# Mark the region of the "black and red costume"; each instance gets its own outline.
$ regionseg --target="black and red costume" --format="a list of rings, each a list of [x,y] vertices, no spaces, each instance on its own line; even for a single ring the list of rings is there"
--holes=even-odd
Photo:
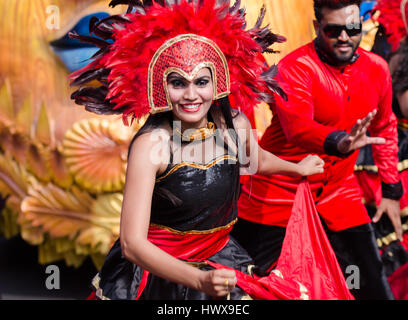
[[[80,85],[95,79],[100,81],[101,87],[86,87],[78,89],[71,97],[91,111],[98,113],[122,113],[126,124],[128,116],[138,118],[150,113],[145,125],[136,135],[165,126],[171,131],[172,141],[169,145],[171,157],[167,171],[156,177],[147,239],[162,250],[176,258],[205,270],[213,268],[229,268],[235,271],[238,282],[230,297],[236,299],[246,296],[257,299],[353,299],[338,266],[336,259],[321,229],[306,182],[300,187],[292,221],[293,236],[288,236],[277,271],[263,278],[250,272],[252,257],[229,235],[237,218],[236,202],[239,191],[240,160],[238,156],[241,146],[231,118],[243,117],[240,112],[250,113],[258,101],[272,101],[273,92],[286,96],[274,79],[276,69],[267,65],[261,53],[274,51],[268,47],[273,43],[282,39],[261,26],[264,9],[254,28],[246,30],[245,15],[238,0],[230,9],[228,1],[190,1],[180,0],[171,4],[146,1],[146,7],[137,1],[128,1],[131,5],[126,15],[112,17],[100,21],[92,20],[91,29],[98,35],[114,40],[113,44],[97,41],[102,47],[95,60],[85,68],[72,75],[74,85]],[[119,239],[109,253],[104,265],[94,280],[94,298],[105,299],[210,299],[206,294],[157,277],[122,257]],[[207,115],[210,127],[196,129],[199,138],[183,142],[173,138],[182,132],[174,126],[172,104],[167,91],[167,76],[174,72],[187,79],[193,79],[201,68],[210,68],[214,89],[213,103]],[[175,155],[192,144],[202,151],[204,140],[207,152],[219,149],[218,156],[206,162],[200,157],[194,161],[188,161]],[[229,101],[239,110],[232,110]],[[226,133],[231,139],[225,139]]]

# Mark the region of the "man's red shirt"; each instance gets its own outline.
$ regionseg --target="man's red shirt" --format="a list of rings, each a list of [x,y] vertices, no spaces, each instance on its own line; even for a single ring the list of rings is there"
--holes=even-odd
[[[396,118],[392,111],[392,83],[387,63],[379,56],[360,48],[356,52],[359,56],[355,62],[344,67],[333,67],[321,61],[312,42],[296,50],[280,61],[277,80],[289,97],[288,102],[276,96],[276,104],[272,106],[273,116],[272,122],[264,134],[260,142],[262,148],[288,161],[298,162],[311,153],[319,155],[325,162],[325,173],[308,177],[318,211],[330,229],[337,231],[366,223],[371,221],[362,202],[361,192],[354,174],[354,166],[358,155],[358,151],[345,158],[325,154],[324,145],[327,136],[337,130],[349,132],[358,119],[362,119],[370,112],[377,109],[377,113],[369,128],[370,136],[385,137],[387,144],[373,146],[373,154],[382,182],[393,184],[400,180],[397,168],[398,154]],[[238,205],[240,217],[250,221],[269,225],[286,226],[290,215],[297,187],[301,179],[280,175],[263,176],[255,175],[243,179],[244,183]]]

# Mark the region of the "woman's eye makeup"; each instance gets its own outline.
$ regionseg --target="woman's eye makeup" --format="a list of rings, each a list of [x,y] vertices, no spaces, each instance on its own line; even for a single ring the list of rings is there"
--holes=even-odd
[[[184,87],[186,85],[185,81],[184,81],[180,79],[172,79],[171,81],[170,79],[170,84],[174,87]]]
[[[207,79],[197,79],[195,82],[196,85],[199,86],[206,86],[209,82],[209,80]]]
[[[169,82],[174,88],[183,88],[188,85],[188,81],[184,79],[180,78],[171,78]],[[194,80],[194,85],[201,87],[205,87],[210,81],[209,79],[205,78],[201,78]]]

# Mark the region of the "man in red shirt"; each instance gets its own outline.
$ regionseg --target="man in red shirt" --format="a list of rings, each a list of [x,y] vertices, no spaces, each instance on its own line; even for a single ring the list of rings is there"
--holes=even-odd
[[[346,278],[354,267],[358,266],[359,276],[351,291],[357,299],[393,299],[392,293],[385,276],[370,218],[362,202],[359,186],[353,173],[359,148],[372,143],[374,157],[382,180],[383,199],[373,220],[375,223],[385,211],[392,221],[398,237],[402,238],[402,232],[398,199],[402,196],[402,188],[397,167],[398,155],[396,120],[391,108],[392,94],[391,79],[387,64],[382,58],[359,47],[362,27],[358,0],[314,0],[316,18],[315,25],[317,37],[314,41],[292,52],[279,63],[279,73],[277,79],[288,96],[288,102],[276,96],[276,102],[272,107],[274,116],[260,143],[261,147],[286,160],[298,162],[308,154],[315,153],[325,160],[325,173],[308,178],[319,214]],[[254,175],[247,178],[243,185],[238,205],[240,219],[232,233],[247,250],[260,267],[259,272],[268,272],[279,256],[288,220],[291,213],[294,198],[300,179],[281,175],[265,176]],[[366,135],[367,128],[370,136]]]

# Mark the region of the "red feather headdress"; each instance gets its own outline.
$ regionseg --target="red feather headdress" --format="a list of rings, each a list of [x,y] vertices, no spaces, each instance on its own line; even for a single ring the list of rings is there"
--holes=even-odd
[[[82,87],[73,93],[72,97],[76,103],[84,105],[88,111],[100,114],[122,114],[125,122],[128,116],[139,118],[149,113],[172,109],[164,98],[163,85],[159,89],[159,84],[166,66],[176,66],[188,74],[187,69],[201,63],[212,63],[217,81],[216,85],[215,99],[228,95],[232,105],[248,115],[252,113],[253,107],[261,101],[273,102],[273,92],[286,96],[274,79],[277,71],[276,66],[269,67],[261,53],[267,52],[274,53],[270,46],[276,42],[282,42],[286,39],[273,33],[266,27],[260,28],[266,9],[261,9],[260,17],[252,29],[246,31],[245,11],[241,9],[239,0],[230,8],[228,0],[201,0],[189,1],[185,0],[161,1],[144,1],[144,5],[139,0],[115,0],[109,5],[129,4],[128,14],[112,16],[101,20],[93,18],[90,24],[90,31],[100,38],[113,40],[113,44],[100,39],[73,34],[69,35],[80,40],[93,43],[102,48],[93,56],[94,60],[84,68],[71,75],[72,85],[82,85],[97,79],[102,85],[98,87]],[[169,48],[181,55],[199,55],[199,59],[190,57],[194,61],[192,65],[182,67],[175,57],[165,60],[156,57]],[[161,67],[154,68],[150,62],[160,60]],[[194,41],[195,52],[180,47],[191,47]]]
[[[379,23],[383,25],[386,30],[388,40],[392,46],[392,50],[395,51],[399,47],[401,39],[407,36],[408,32],[408,23],[407,19],[408,13],[408,0],[379,0],[374,10],[380,11],[380,15],[378,19],[377,19]]]

